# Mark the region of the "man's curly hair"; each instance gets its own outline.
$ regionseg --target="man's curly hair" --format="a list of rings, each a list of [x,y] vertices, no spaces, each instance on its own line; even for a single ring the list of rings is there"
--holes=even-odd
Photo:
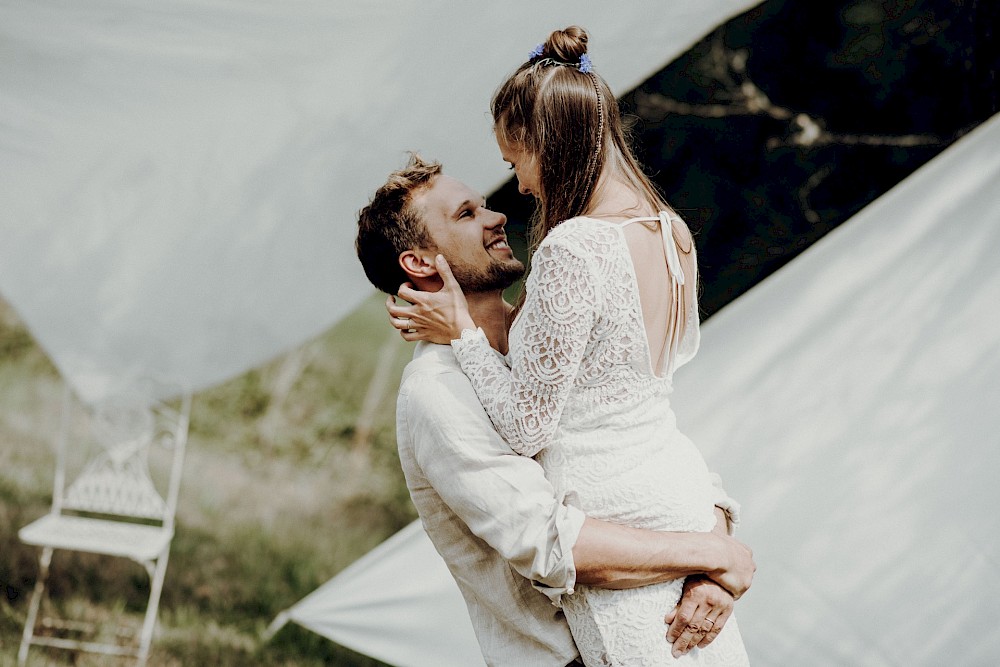
[[[433,248],[434,244],[418,212],[413,209],[412,200],[414,193],[430,186],[434,178],[443,172],[441,163],[425,161],[417,153],[411,153],[409,163],[402,169],[391,173],[385,184],[378,189],[367,206],[360,211],[358,218],[358,232],[355,245],[358,257],[368,278],[376,288],[388,294],[395,294],[401,284],[409,279],[398,263],[398,257],[404,251],[416,248]]]

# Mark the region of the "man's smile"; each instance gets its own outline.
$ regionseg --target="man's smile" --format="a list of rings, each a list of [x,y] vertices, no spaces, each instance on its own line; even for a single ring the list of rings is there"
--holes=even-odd
[[[505,235],[502,235],[486,245],[487,250],[498,249],[503,249],[508,250],[510,249]]]

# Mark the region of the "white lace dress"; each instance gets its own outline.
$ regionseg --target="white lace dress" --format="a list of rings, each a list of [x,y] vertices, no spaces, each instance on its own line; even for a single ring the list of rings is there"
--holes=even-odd
[[[536,457],[557,491],[592,517],[641,528],[676,531],[710,531],[716,523],[714,506],[717,490],[699,450],[678,430],[669,400],[673,371],[696,354],[699,339],[693,275],[685,281],[668,214],[616,224],[587,217],[567,220],[550,232],[534,254],[523,307],[510,330],[508,368],[491,348],[482,331],[467,331],[451,345],[498,431],[518,453]],[[714,642],[677,659],[671,656],[663,617],[676,605],[682,591],[683,578],[661,584],[623,591],[578,586],[573,594],[562,596],[562,605],[586,666],[747,665],[748,661],[734,615]],[[664,363],[655,370],[646,336],[636,275],[624,232],[626,223],[658,221],[671,277],[673,310],[667,327]],[[686,294],[688,308],[680,307]]]

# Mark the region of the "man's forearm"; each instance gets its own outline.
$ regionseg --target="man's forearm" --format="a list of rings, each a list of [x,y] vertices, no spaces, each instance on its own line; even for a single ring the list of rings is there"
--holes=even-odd
[[[713,540],[718,538],[705,533],[670,533],[637,529],[587,518],[573,549],[577,583],[607,588],[631,588],[703,573],[716,572],[726,567],[724,555]]]
[[[632,588],[702,573],[723,587],[738,599],[750,586],[756,568],[750,548],[731,537],[715,532],[664,532],[636,529],[587,518],[571,552],[575,563],[577,583],[607,588]]]

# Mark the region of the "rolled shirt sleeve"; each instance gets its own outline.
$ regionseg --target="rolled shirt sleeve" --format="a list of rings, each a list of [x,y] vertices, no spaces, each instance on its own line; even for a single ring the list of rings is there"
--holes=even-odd
[[[583,511],[563,504],[535,461],[515,453],[495,431],[467,379],[456,366],[454,370],[435,374],[433,381],[421,382],[419,375],[408,378],[401,389],[397,415],[412,439],[412,450],[428,482],[471,532],[495,549],[519,574],[525,577],[557,604],[562,594],[572,593],[576,577],[572,552],[585,518]]]

